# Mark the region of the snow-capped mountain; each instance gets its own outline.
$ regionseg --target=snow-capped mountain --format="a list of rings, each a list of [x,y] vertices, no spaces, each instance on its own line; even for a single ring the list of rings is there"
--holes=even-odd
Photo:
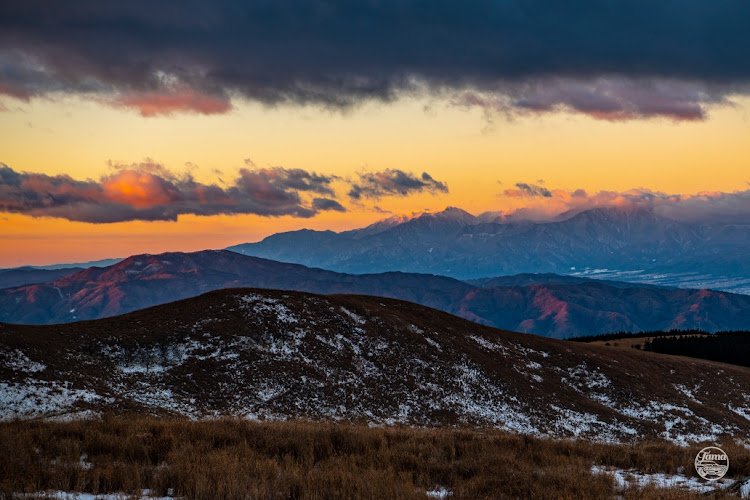
[[[750,224],[722,223],[709,224],[680,222],[660,216],[646,209],[599,208],[581,212],[553,222],[508,221],[488,213],[476,217],[462,210],[452,207],[440,212],[420,215],[399,223],[395,220],[359,230],[336,233],[304,230],[276,234],[256,243],[241,244],[228,249],[245,254],[342,272],[365,273],[392,271],[430,273],[466,279],[525,273],[581,274],[596,277],[603,273],[610,279],[698,288],[713,288],[750,294]]]

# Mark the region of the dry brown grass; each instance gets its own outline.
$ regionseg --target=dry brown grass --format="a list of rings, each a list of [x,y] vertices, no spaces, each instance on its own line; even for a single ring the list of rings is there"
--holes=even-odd
[[[61,423],[28,421],[0,422],[0,498],[10,498],[12,493],[57,490],[97,493],[116,492],[135,493],[147,487],[160,496],[172,490],[175,496],[193,499],[287,498],[300,499],[396,499],[425,498],[425,492],[440,486],[454,492],[451,499],[512,498],[598,499],[603,498],[706,498],[686,492],[649,488],[616,493],[612,479],[604,475],[594,475],[589,471],[594,464],[651,472],[676,473],[680,467],[690,475],[696,449],[679,447],[665,442],[647,442],[635,445],[615,445],[533,438],[492,430],[450,429],[376,428],[355,425],[300,422],[274,423],[228,419],[196,422],[184,420],[106,416],[102,419]],[[721,443],[732,459],[731,476],[750,476],[750,452],[740,445]]]

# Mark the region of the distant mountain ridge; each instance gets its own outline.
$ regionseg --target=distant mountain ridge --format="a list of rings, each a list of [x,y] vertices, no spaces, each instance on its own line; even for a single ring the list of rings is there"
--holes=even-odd
[[[750,296],[713,291],[618,285],[572,277],[558,277],[552,274],[497,278],[473,284],[442,276],[398,272],[358,275],[345,274],[248,256],[224,250],[187,253],[174,252],[157,255],[137,255],[105,268],[94,267],[49,283],[24,286],[0,290],[0,321],[11,323],[48,324],[109,317],[164,303],[196,296],[211,290],[238,287],[256,287],[302,291],[325,294],[342,293],[390,297],[431,307],[490,326],[560,338],[609,332],[701,328],[708,331],[742,329],[750,329]]]
[[[750,224],[681,222],[662,217],[647,209],[599,208],[581,212],[554,222],[504,221],[494,214],[473,215],[458,208],[449,207],[445,211],[383,221],[361,229],[342,232],[302,230],[275,234],[259,242],[236,245],[227,249],[244,254],[349,273],[370,273],[392,271],[438,274],[464,280],[523,273],[583,274],[597,277],[603,272],[608,279],[696,288],[716,288],[750,294]]]
[[[45,266],[23,266],[14,268],[0,269],[0,289],[21,286],[29,284],[47,283],[81,271],[93,266],[98,267],[103,267],[115,264],[123,259],[105,259],[101,260],[81,263],[63,264],[53,264]]]
[[[77,269],[92,267],[104,267],[115,264],[124,259],[120,258],[110,258],[92,261],[73,263],[57,263],[45,265],[28,265],[14,268],[0,269],[0,272],[4,271],[27,270],[54,270]]]
[[[42,283],[46,283],[84,270],[85,268],[77,267],[54,269],[42,269],[26,267],[9,269],[0,271],[0,289],[21,286],[29,284]]]
[[[553,273],[521,273],[516,275],[492,277],[470,280],[465,280],[466,283],[479,287],[484,288],[515,286],[526,286],[538,284],[575,284],[598,283],[617,288],[659,288],[655,285],[641,284],[636,285],[628,282],[588,278],[588,277],[565,275],[560,275]]]

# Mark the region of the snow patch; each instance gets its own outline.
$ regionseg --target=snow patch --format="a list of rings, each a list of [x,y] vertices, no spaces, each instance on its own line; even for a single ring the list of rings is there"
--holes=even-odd
[[[342,306],[341,305],[340,310],[355,322],[356,324],[363,325],[366,323],[366,320],[362,317],[351,311]]]
[[[434,347],[439,351],[442,352],[442,348],[438,342],[430,337],[425,336],[424,338],[426,342],[430,345]]]
[[[492,351],[497,351],[507,353],[508,349],[503,345],[499,343],[492,342],[482,337],[472,335],[468,337],[482,347],[487,350]]]
[[[696,403],[703,404],[696,398],[695,393],[699,388],[697,384],[693,389],[689,389],[689,388],[682,384],[672,384],[673,388],[687,397]]]
[[[69,412],[77,403],[112,402],[111,398],[104,398],[92,391],[70,388],[67,383],[63,385],[57,383],[37,380],[27,380],[23,385],[0,383],[0,420],[7,420],[19,416],[27,417],[34,416],[47,416]]]
[[[275,299],[270,297],[266,297],[256,294],[251,294],[240,297],[240,300],[248,306],[252,306],[252,311],[256,313],[267,312],[274,313],[278,321],[285,323],[296,323],[300,320],[292,313],[290,309]]]
[[[46,365],[31,360],[23,351],[16,349],[16,350],[4,353],[3,354],[3,363],[6,367],[16,371],[21,371],[29,373],[35,373],[43,371],[46,369]]]
[[[425,492],[426,496],[430,498],[437,498],[441,499],[446,498],[453,496],[453,492],[443,487],[440,487],[435,489],[431,490]]]
[[[703,482],[696,477],[687,477],[681,474],[651,473],[653,474],[644,473],[634,469],[628,470],[595,465],[591,469],[592,474],[604,474],[611,475],[614,480],[616,489],[621,491],[631,487],[636,487],[640,488],[651,486],[662,488],[676,489],[680,489],[702,494],[723,489],[732,485],[734,480],[726,478],[721,480],[709,483]],[[743,499],[747,495],[741,495]]]
[[[132,364],[126,365],[121,365],[117,368],[122,372],[127,374],[140,373],[161,373],[169,369],[161,365],[154,365]]]
[[[747,407],[743,407],[735,408],[730,404],[727,406],[729,410],[741,416],[747,420],[750,420],[750,411]]]

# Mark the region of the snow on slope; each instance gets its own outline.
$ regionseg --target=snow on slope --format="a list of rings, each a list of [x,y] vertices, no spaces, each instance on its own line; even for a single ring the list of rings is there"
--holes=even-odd
[[[715,439],[725,433],[740,437],[749,433],[750,369],[635,351],[614,352],[602,348],[491,329],[433,310],[396,300],[356,296],[321,296],[303,293],[237,289],[212,292],[200,297],[95,322],[37,327],[0,324],[0,418],[37,417],[71,418],[94,414],[106,409],[178,414],[196,418],[231,414],[254,419],[307,419],[361,421],[377,425],[488,425],[522,433],[622,441],[646,437],[661,437],[680,444]]]

